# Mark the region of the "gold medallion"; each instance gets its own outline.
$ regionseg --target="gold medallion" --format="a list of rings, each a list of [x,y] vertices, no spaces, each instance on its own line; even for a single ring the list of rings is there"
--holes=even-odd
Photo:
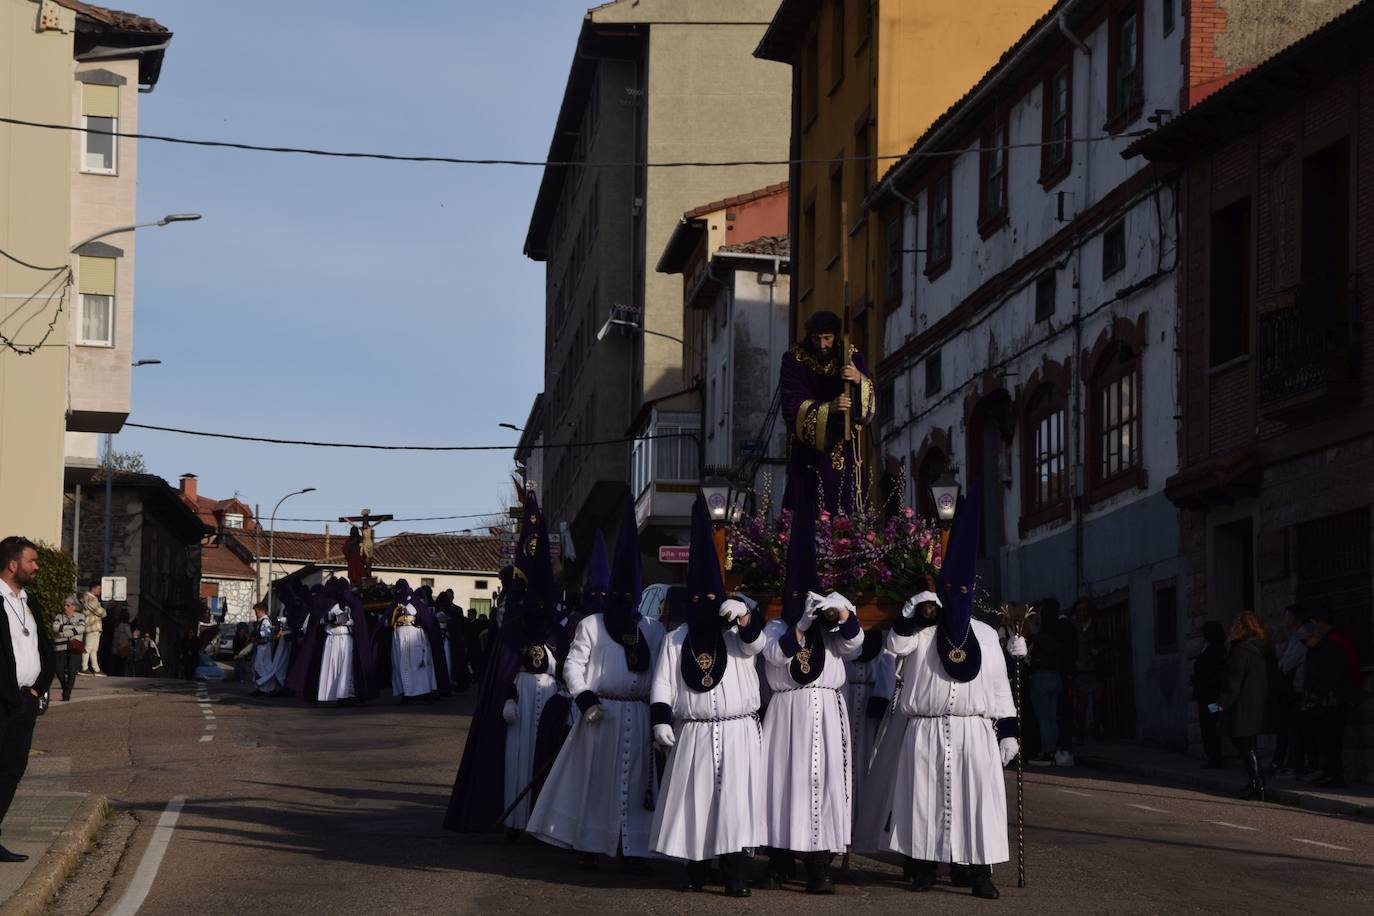
[[[528,651],[532,667],[537,668],[542,667],[545,661],[546,652],[543,646],[531,646]]]
[[[952,663],[956,664],[960,664],[967,658],[967,654],[965,650],[961,648],[955,647],[948,652],[947,656]]]
[[[812,650],[809,648],[803,648],[797,652],[796,657],[799,663],[799,667],[802,674],[809,674],[811,669],[810,666],[810,661]]]
[[[712,687],[714,684],[714,680],[710,674],[703,674],[701,681],[703,687],[708,688]]]
[[[697,654],[695,658],[696,664],[704,671],[709,671],[713,664],[715,656],[711,653],[703,652]]]

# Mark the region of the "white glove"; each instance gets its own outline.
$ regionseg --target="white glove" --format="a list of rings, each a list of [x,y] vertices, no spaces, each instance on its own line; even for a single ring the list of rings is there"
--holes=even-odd
[[[796,627],[803,632],[807,631],[827,602],[826,598],[813,592],[808,592],[805,602],[802,615]]]
[[[827,619],[837,623],[845,610],[852,615],[857,613],[857,609],[851,601],[838,592],[831,592],[827,597],[826,613]]]
[[[934,603],[937,605],[942,605],[937,596],[934,592],[928,591],[922,591],[907,600],[903,607],[901,612],[903,617],[910,619],[916,616],[917,609],[920,604],[927,603]]]
[[[605,717],[605,711],[601,704],[598,703],[587,710],[583,715],[583,719],[590,724],[595,724],[601,722]]]
[[[1017,757],[1020,750],[1019,742],[1016,738],[1010,737],[1000,739],[999,746],[1001,754],[1002,764],[1004,767]]]
[[[734,624],[741,618],[750,613],[749,607],[743,602],[732,597],[725,600],[721,605],[719,611],[719,616],[728,624]]]
[[[653,738],[654,742],[660,749],[667,750],[675,747],[675,736],[671,725],[661,724],[653,727]]]
[[[1014,658],[1024,658],[1030,654],[1030,650],[1026,647],[1026,637],[1022,636],[1007,636],[1007,654]]]
[[[730,593],[729,598],[743,603],[747,607],[749,614],[757,609],[758,605],[756,601],[745,594],[741,592]]]
[[[519,720],[517,702],[512,699],[508,699],[503,706],[502,715],[505,722],[509,725],[515,725]]]

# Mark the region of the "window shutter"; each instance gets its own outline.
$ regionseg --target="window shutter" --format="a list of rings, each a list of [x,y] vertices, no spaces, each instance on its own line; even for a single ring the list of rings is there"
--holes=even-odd
[[[118,106],[118,87],[86,83],[83,87],[83,114],[87,116],[94,116],[115,118],[119,117]]]
[[[112,258],[81,256],[79,260],[79,291],[86,294],[115,295],[115,271],[116,259]]]

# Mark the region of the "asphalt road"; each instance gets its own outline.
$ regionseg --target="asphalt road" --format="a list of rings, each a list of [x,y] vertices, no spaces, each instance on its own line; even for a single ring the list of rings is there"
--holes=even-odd
[[[808,914],[894,911],[897,907],[934,907],[951,912],[1120,913],[1374,913],[1374,823],[1233,800],[1080,770],[1026,773],[1028,883],[1018,890],[1012,863],[994,870],[1003,899],[985,903],[947,885],[919,898],[904,889],[892,865],[858,859],[863,875],[830,898],[805,898],[798,889],[762,892],[745,901],[675,892],[679,868],[664,862],[653,878],[623,878],[608,864],[595,874],[579,871],[575,855],[528,842],[511,845],[499,837],[458,837],[438,828],[466,731],[470,697],[404,708],[387,699],[363,709],[314,708],[297,702],[253,700],[226,688],[211,688],[204,700],[189,686],[73,702],[41,719],[34,745],[50,756],[69,758],[73,783],[110,796],[123,815],[84,881],[96,912],[177,916],[244,912],[308,914],[603,913],[788,913],[803,905]]]

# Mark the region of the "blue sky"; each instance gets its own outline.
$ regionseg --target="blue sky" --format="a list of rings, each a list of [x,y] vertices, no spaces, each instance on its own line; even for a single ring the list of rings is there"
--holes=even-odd
[[[203,221],[140,232],[137,257],[135,357],[162,359],[163,365],[134,369],[133,422],[277,437],[430,444],[513,443],[516,435],[497,423],[523,424],[542,374],[542,267],[520,253],[541,170],[356,161],[194,148],[142,141],[139,150],[139,215],[145,220],[170,212],[201,211]],[[129,0],[120,6],[157,19],[175,32],[156,91],[140,98],[142,132],[267,144],[442,155],[542,159],[546,152],[586,0],[521,0],[515,3],[216,0]],[[238,494],[267,513],[280,495],[307,485],[319,488],[286,504],[282,517],[328,518],[363,508],[409,517],[498,511],[509,488],[510,453],[383,453],[245,444],[130,429],[116,436],[116,449],[140,451],[153,471],[173,481],[185,471],[199,474],[201,493],[218,498]],[[461,521],[386,526],[382,531],[459,529],[473,523]],[[323,525],[291,522],[278,527],[322,531]]]

